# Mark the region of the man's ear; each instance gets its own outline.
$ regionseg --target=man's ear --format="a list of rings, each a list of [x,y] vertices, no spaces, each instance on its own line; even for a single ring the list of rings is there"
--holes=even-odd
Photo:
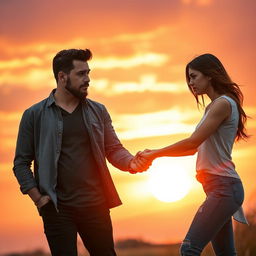
[[[61,71],[59,71],[58,76],[58,81],[62,82],[66,82],[67,80],[67,74],[65,72]]]

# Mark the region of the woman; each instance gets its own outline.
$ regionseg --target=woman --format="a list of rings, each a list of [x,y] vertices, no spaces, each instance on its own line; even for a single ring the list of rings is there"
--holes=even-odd
[[[241,206],[244,198],[244,193],[242,184],[231,157],[232,148],[235,140],[244,139],[248,137],[245,130],[245,124],[247,117],[242,107],[243,97],[242,93],[238,85],[231,80],[220,60],[211,54],[204,54],[197,57],[187,64],[186,69],[186,78],[188,86],[195,98],[198,104],[201,104],[198,97],[202,95],[203,105],[204,105],[203,95],[206,94],[212,102],[206,107],[204,115],[191,136],[172,145],[156,150],[145,150],[139,154],[151,161],[159,157],[174,156],[184,156],[193,154],[198,152],[197,158],[196,169],[197,173],[196,177],[198,181],[202,183],[203,188],[207,196],[206,199],[197,212],[186,236],[181,246],[180,251],[181,255],[200,255],[204,247],[211,241],[216,255],[236,255],[234,243],[232,223],[232,215],[240,222],[247,223],[244,217]]]

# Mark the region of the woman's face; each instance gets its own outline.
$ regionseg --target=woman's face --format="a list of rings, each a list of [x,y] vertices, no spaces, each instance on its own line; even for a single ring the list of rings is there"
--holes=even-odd
[[[197,95],[207,94],[208,91],[211,84],[210,82],[211,78],[205,75],[199,71],[189,68],[188,72],[189,76],[189,85],[193,92]]]

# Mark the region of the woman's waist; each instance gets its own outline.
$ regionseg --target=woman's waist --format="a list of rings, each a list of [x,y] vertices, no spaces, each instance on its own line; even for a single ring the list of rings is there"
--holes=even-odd
[[[229,185],[237,183],[241,183],[239,176],[237,177],[230,176],[224,175],[215,174],[211,173],[206,170],[199,170],[201,171],[197,171],[196,179],[201,183],[205,191],[206,190],[210,190],[215,188],[216,187],[222,187],[226,185],[228,186]]]
[[[211,180],[212,175],[217,176],[225,177],[230,178],[240,179],[239,175],[238,174],[235,169],[236,168],[228,168],[217,166],[197,166],[196,170],[197,176],[200,179],[204,179],[208,177],[208,175]]]

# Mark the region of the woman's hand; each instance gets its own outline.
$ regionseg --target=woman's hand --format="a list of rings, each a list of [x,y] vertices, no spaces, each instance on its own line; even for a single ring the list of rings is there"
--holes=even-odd
[[[157,156],[156,157],[157,150],[154,150],[146,149],[138,154],[140,155],[138,156],[142,156],[141,157],[146,159],[150,161],[153,161]]]
[[[131,161],[130,164],[130,168],[129,172],[133,174],[140,172],[144,172],[145,171],[151,166],[152,162],[152,161],[149,160],[140,156],[141,152],[139,151]]]

